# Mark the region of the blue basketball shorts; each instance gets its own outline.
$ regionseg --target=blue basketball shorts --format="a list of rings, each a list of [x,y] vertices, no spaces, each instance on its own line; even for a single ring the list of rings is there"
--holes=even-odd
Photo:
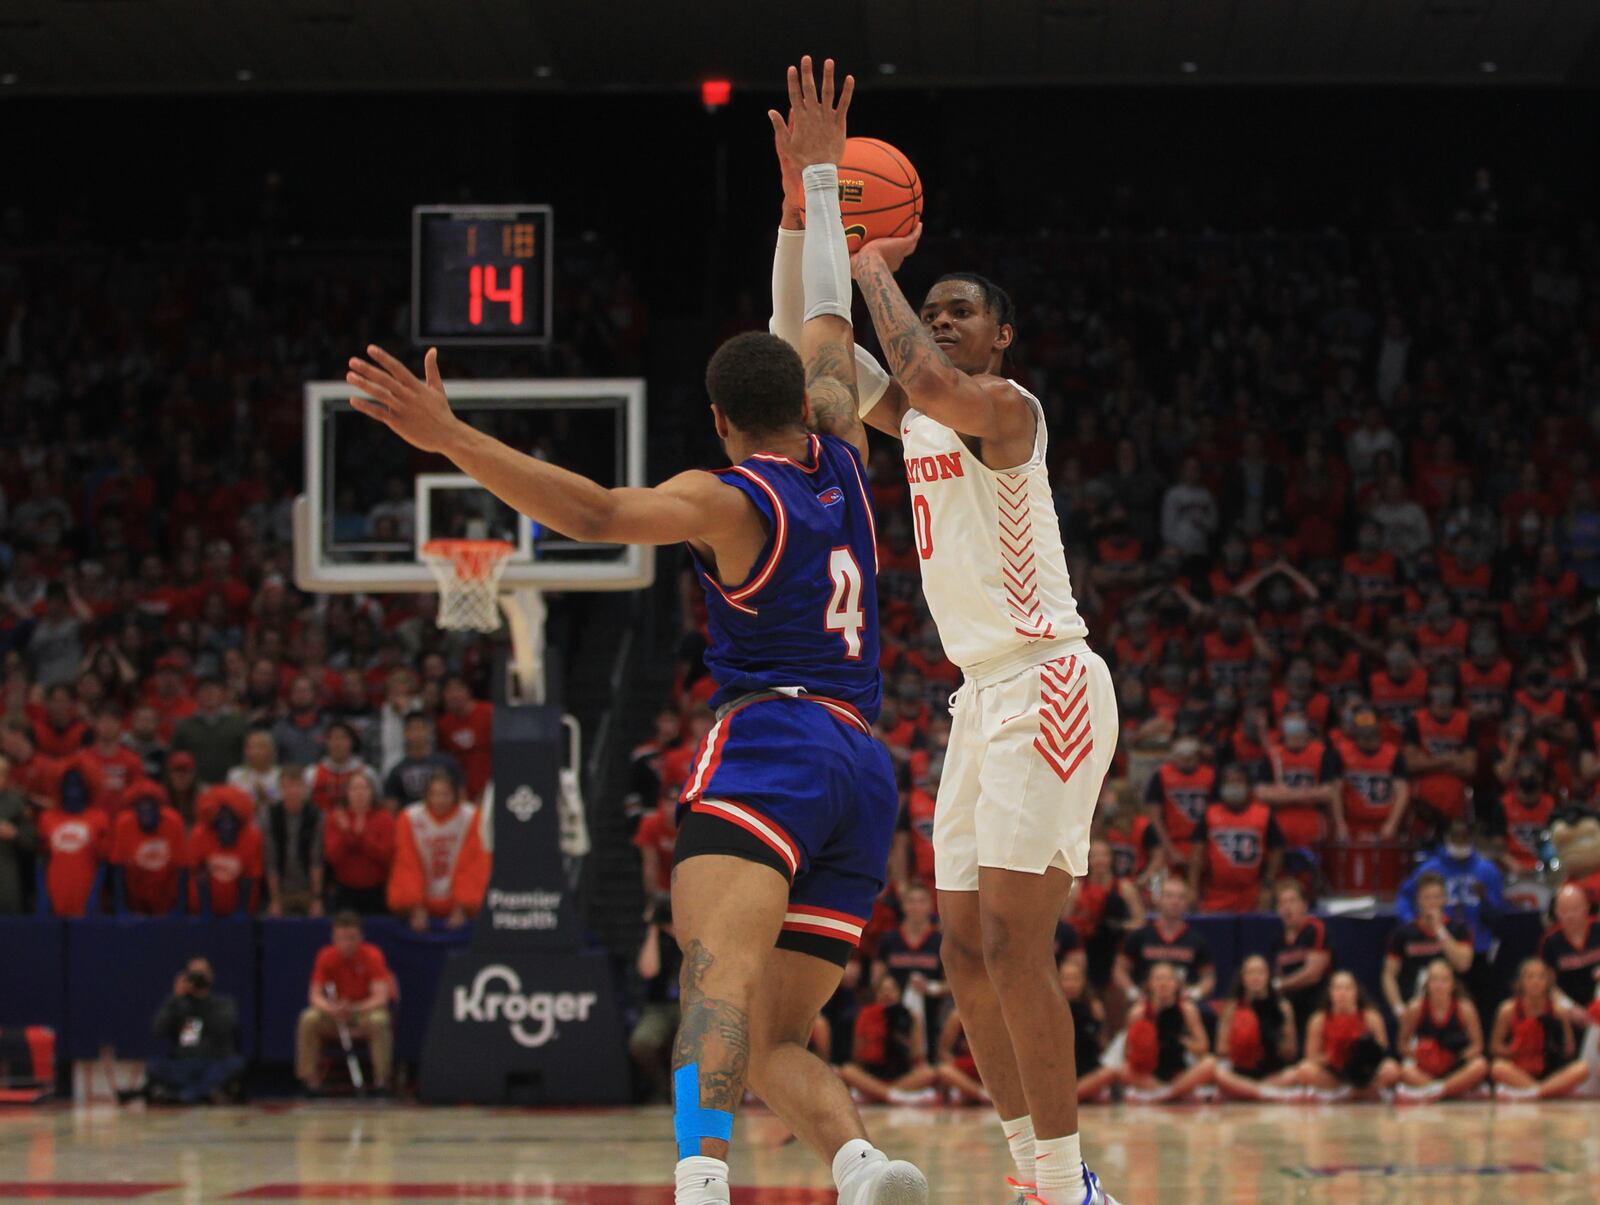
[[[811,695],[758,694],[738,700],[724,708],[699,749],[680,799],[675,865],[702,854],[730,855],[769,865],[790,881],[789,904],[777,945],[845,965],[853,953],[883,885],[899,804],[898,791],[890,757],[860,713],[846,703]]]

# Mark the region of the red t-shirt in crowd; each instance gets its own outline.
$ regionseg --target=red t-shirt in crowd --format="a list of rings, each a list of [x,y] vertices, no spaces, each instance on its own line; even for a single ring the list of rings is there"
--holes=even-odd
[[[105,814],[94,808],[86,808],[82,813],[69,813],[57,807],[42,812],[38,822],[41,844],[48,857],[45,881],[53,916],[77,917],[84,916],[96,871],[104,860],[107,844],[108,823]]]
[[[319,996],[324,994],[326,984],[333,983],[338,1000],[349,1002],[364,1001],[370,996],[374,982],[389,982],[392,977],[383,954],[375,944],[363,941],[356,949],[352,957],[346,959],[333,944],[323,948],[316,957],[311,978],[311,985]]]
[[[128,797],[128,789],[145,777],[142,760],[132,750],[124,746],[118,746],[109,754],[103,753],[98,746],[89,746],[76,754],[71,762],[82,774],[89,790],[91,805],[105,812],[109,818],[114,818],[123,807]]]
[[[90,733],[89,725],[81,720],[71,720],[64,729],[58,729],[42,716],[33,721],[33,739],[37,753],[50,758],[64,759],[73,756],[83,748]]]
[[[633,843],[638,849],[654,848],[658,853],[657,876],[654,890],[664,892],[671,891],[671,877],[676,836],[676,829],[670,810],[657,808],[642,819],[633,839]]]
[[[355,890],[366,890],[385,884],[394,858],[395,836],[395,821],[392,814],[381,808],[368,812],[357,830],[347,808],[337,808],[326,817],[324,832],[325,855],[334,883]]]
[[[61,777],[68,763],[64,760],[42,756],[36,753],[27,762],[12,765],[12,785],[29,797],[53,803],[56,799]]]
[[[692,743],[685,741],[663,753],[660,767],[661,797],[676,799],[682,787],[687,783],[701,751],[701,742]]]
[[[263,840],[259,830],[252,821],[242,827],[233,848],[223,848],[210,824],[198,824],[192,829],[189,844],[190,861],[197,874],[204,870],[211,912],[217,915],[230,915],[240,911],[253,911],[259,892],[259,885],[263,872]],[[198,883],[192,881],[190,886],[191,906],[199,910]],[[240,901],[241,880],[251,879],[250,899]]]
[[[155,832],[146,833],[139,826],[134,810],[124,810],[114,821],[109,861],[123,870],[125,902],[133,912],[164,915],[176,907],[179,871],[187,866],[187,841],[181,817],[175,809],[162,807]]]
[[[382,792],[369,766],[359,759],[352,758],[342,769],[326,758],[322,758],[315,764],[310,775],[309,798],[326,815],[343,802],[351,780],[359,775],[366,775],[373,781],[375,798]]]
[[[934,860],[932,840],[935,796],[921,787],[914,787],[909,792],[904,814],[904,822],[910,838],[911,869],[914,877],[930,885],[934,880]]]
[[[479,798],[490,779],[492,770],[492,733],[493,707],[487,701],[472,702],[467,715],[460,716],[447,711],[441,713],[437,721],[438,742],[440,750],[454,755],[463,767],[468,794],[473,798]]]

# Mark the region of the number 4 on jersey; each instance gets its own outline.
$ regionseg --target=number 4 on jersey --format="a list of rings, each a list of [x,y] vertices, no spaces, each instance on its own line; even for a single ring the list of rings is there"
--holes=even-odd
[[[852,660],[860,658],[862,649],[861,633],[865,623],[861,602],[863,578],[859,565],[848,547],[841,546],[830,550],[829,569],[833,590],[824,618],[824,626],[829,631],[839,632],[844,639],[847,657]]]

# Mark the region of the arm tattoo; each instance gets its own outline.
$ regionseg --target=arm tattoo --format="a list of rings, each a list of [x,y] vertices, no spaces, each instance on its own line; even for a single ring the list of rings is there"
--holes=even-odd
[[[907,383],[930,367],[946,371],[956,371],[945,353],[933,340],[931,335],[902,293],[892,273],[878,258],[874,257],[864,261],[857,279],[892,374]]]
[[[806,367],[806,384],[814,428],[820,432],[856,443],[863,434],[863,426],[859,413],[859,396],[855,378],[855,363],[851,350],[842,342],[826,342],[812,349]]]
[[[748,1012],[729,1001],[706,997],[702,984],[715,959],[702,942],[692,939],[685,949],[680,981],[680,1023],[674,1046],[672,1065],[674,1070],[690,1064],[699,1064],[699,1107],[734,1112],[742,1099],[748,1071],[750,1048]]]

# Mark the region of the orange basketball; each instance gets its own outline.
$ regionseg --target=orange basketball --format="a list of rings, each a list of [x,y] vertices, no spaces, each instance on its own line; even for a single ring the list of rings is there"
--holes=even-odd
[[[843,160],[838,167],[842,214],[849,252],[853,253],[871,239],[909,235],[921,218],[923,190],[917,170],[898,149],[881,140],[863,137],[849,137]]]

